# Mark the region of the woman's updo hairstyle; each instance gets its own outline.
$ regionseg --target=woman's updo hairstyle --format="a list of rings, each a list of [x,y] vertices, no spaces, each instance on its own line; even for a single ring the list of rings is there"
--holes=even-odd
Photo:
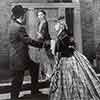
[[[61,28],[62,28],[66,30],[68,30],[68,27],[65,21],[65,17],[63,16],[59,16],[61,17],[57,17],[59,18],[56,20],[59,24],[60,22]]]

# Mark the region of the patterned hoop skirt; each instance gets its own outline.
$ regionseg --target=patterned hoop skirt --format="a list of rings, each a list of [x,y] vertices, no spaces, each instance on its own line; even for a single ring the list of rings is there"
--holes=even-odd
[[[60,62],[59,62],[58,66],[56,66],[54,67],[54,71],[53,75],[51,79],[50,90],[50,100],[100,100],[100,81],[97,77],[96,74],[92,68],[91,64],[89,62],[86,57],[77,51],[75,51],[73,56],[68,58],[66,57],[61,58]]]

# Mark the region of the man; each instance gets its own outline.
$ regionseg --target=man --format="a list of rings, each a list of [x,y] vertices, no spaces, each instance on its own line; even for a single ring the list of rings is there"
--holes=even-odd
[[[11,100],[17,100],[19,95],[23,80],[25,70],[28,69],[30,73],[31,77],[31,94],[34,94],[38,92],[37,83],[38,85],[38,75],[39,63],[36,63],[31,60],[29,56],[28,49],[29,51],[28,45],[30,45],[38,48],[42,48],[43,43],[40,43],[31,39],[26,32],[25,23],[25,15],[27,10],[20,5],[16,5],[12,10],[11,23],[9,27],[9,36],[10,46],[9,50],[10,50],[9,52],[10,66],[12,73],[12,83],[11,96]]]

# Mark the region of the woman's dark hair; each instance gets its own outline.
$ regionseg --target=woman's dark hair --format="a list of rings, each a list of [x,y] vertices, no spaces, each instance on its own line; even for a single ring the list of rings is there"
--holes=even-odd
[[[38,12],[38,13],[41,12],[45,15],[46,15],[46,12],[44,10],[40,9]]]

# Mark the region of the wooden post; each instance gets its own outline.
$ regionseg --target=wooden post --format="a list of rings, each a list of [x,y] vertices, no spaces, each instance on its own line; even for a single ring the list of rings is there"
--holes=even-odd
[[[34,8],[30,9],[28,11],[28,17],[27,15],[28,19],[27,23],[28,21],[27,25],[28,23],[28,34],[29,34],[31,38],[35,39],[36,35],[36,23],[37,23],[36,19],[36,15],[34,11]]]
[[[64,9],[63,7],[58,9],[59,11],[58,12],[58,16],[65,16],[65,8]]]
[[[74,36],[76,43],[76,45],[79,51],[82,53],[82,40],[81,27],[80,14],[80,7],[76,7],[75,9],[74,7]]]
[[[27,16],[28,20],[27,18],[28,22],[27,20],[28,24],[27,22],[28,28],[28,30],[27,31],[30,37],[35,40],[36,38],[36,30],[37,32],[36,27],[36,22],[37,24],[36,15],[34,8],[32,8],[28,10],[28,18]],[[30,48],[29,51],[30,56],[33,61],[38,62],[39,58],[38,59],[39,55],[39,52],[37,52],[38,50],[39,49],[31,46],[28,48]]]

